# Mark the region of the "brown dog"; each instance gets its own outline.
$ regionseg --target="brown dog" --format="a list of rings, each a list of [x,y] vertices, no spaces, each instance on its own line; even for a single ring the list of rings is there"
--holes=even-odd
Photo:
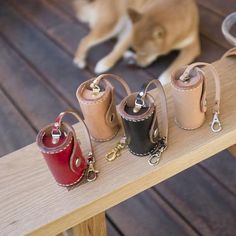
[[[123,56],[131,56],[127,51],[130,47],[135,51],[132,55],[138,65],[144,67],[149,65],[161,55],[167,54],[172,50],[176,49],[181,50],[180,54],[165,72],[160,77],[161,82],[165,83],[169,82],[170,73],[179,67],[192,61],[200,54],[199,32],[198,28],[199,22],[198,15],[198,11],[194,0],[74,0],[74,5],[76,10],[77,16],[80,20],[89,24],[91,31],[80,43],[74,59],[75,64],[80,68],[86,67],[86,58],[88,50],[92,47],[113,37],[118,39],[114,49],[105,57],[96,64],[95,72],[99,74],[109,70]]]

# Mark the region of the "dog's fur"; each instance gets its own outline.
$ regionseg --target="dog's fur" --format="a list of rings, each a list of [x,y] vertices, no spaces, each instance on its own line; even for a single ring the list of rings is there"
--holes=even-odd
[[[194,0],[74,0],[74,4],[77,16],[80,20],[89,24],[91,31],[86,37],[82,39],[75,55],[74,62],[81,68],[86,67],[86,58],[88,50],[92,47],[113,37],[117,37],[117,42],[113,50],[96,64],[95,73],[102,73],[108,70],[123,56],[127,56],[127,50],[131,47],[135,52],[133,55],[138,65],[145,68],[161,55],[167,54],[172,50],[176,49],[180,51],[179,55],[171,65],[160,77],[161,83],[167,83],[171,72],[179,67],[192,61],[200,54],[199,27],[198,10]]]

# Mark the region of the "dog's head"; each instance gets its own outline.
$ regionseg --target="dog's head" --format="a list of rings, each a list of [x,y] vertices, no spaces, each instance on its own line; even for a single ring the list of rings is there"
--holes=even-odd
[[[136,53],[136,63],[141,66],[145,67],[151,64],[158,56],[166,53],[165,48],[165,43],[166,33],[163,27],[156,22],[150,15],[142,14],[132,9],[128,9],[129,16],[132,21],[133,25],[133,37],[132,46]]]

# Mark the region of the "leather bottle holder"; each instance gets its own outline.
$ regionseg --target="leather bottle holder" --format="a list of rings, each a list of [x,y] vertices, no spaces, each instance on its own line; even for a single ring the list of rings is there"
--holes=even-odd
[[[217,72],[211,64],[199,62],[200,63],[194,63],[186,67],[184,67],[173,73],[171,79],[171,83],[173,99],[175,110],[175,120],[178,126],[183,129],[190,130],[195,129],[201,126],[204,122],[207,109],[206,92],[206,77],[203,71],[198,66],[208,66],[212,73],[214,77],[215,85],[215,97],[213,109],[213,119],[211,124],[211,128],[213,132],[218,132],[222,129],[221,124],[218,117],[220,110],[220,80]]]
[[[93,151],[89,134],[86,126],[81,118],[76,113],[67,111],[68,112],[62,112],[56,119],[54,123],[50,124],[39,131],[36,140],[38,146],[49,168],[57,183],[62,186],[70,186],[75,184],[82,180],[88,166],[89,166],[86,176],[88,181],[96,180],[97,175],[97,171],[91,172],[92,165],[95,161],[93,154]],[[82,152],[76,137],[75,131],[71,125],[65,122],[62,122],[63,117],[67,114],[75,116],[83,125],[86,136],[86,139],[89,144],[90,149],[86,157],[84,155]]]
[[[163,152],[167,145],[168,127],[167,107],[165,94],[162,86],[158,80],[151,80],[143,85],[139,93],[134,93],[124,98],[121,102],[118,108],[118,111],[121,116],[123,124],[126,137],[126,141],[129,149],[132,154],[139,156],[143,156],[150,155],[158,153],[156,157],[148,159],[150,164],[159,164],[153,162],[157,157],[159,162],[161,152]],[[161,105],[161,121],[162,125],[160,128],[157,119],[157,104],[155,103],[156,99],[149,93],[147,92],[148,88],[153,83],[157,88],[160,99]]]
[[[121,78],[115,75],[111,74],[103,74],[94,79],[91,79],[81,84],[77,90],[76,95],[80,105],[84,118],[89,130],[92,137],[95,141],[107,141],[111,139],[118,133],[120,126],[119,121],[117,115],[115,101],[115,90],[109,80],[112,79],[116,80],[121,83],[125,90],[127,94],[131,93],[130,89],[127,83]]]

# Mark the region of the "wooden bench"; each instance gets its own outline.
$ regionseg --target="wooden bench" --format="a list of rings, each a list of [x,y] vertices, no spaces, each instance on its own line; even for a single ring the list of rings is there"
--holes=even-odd
[[[219,133],[212,133],[208,124],[212,118],[212,107],[214,92],[213,78],[209,80],[208,91],[208,105],[207,120],[201,128],[193,131],[185,131],[177,127],[174,122],[174,114],[169,85],[165,87],[168,101],[170,134],[168,149],[164,152],[160,164],[155,167],[149,166],[146,158],[139,158],[132,155],[126,149],[118,159],[111,163],[104,160],[105,153],[111,149],[119,139],[120,135],[110,142],[102,143],[94,143],[97,161],[96,168],[100,170],[99,178],[94,182],[82,185],[70,191],[57,185],[47,167],[36,145],[32,144],[8,155],[0,159],[0,186],[1,190],[0,201],[0,227],[1,235],[57,235],[72,227],[76,235],[106,235],[106,230],[104,213],[107,209],[176,174],[210,157],[218,152],[231,146],[236,143],[236,102],[235,98],[236,90],[236,59],[232,57],[213,63],[221,77],[222,94],[220,118],[224,129]],[[83,143],[83,135],[80,124],[76,124],[75,128],[86,151],[86,147]],[[210,76],[207,69],[206,74]]]

